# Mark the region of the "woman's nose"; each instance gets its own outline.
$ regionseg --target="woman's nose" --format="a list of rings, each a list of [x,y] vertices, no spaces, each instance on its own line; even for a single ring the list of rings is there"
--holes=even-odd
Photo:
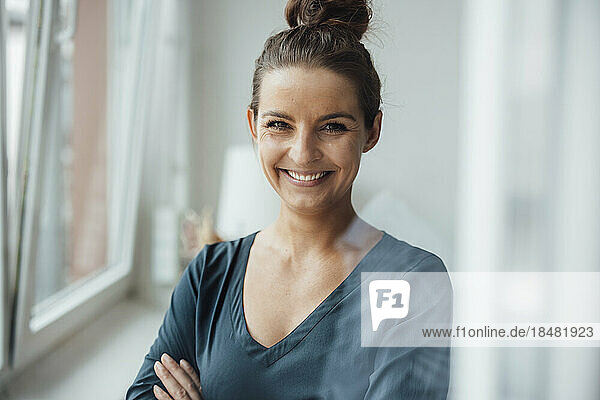
[[[290,158],[299,166],[309,166],[310,163],[321,158],[321,151],[318,145],[318,139],[313,129],[307,125],[302,127],[298,128],[294,137],[289,153]]]

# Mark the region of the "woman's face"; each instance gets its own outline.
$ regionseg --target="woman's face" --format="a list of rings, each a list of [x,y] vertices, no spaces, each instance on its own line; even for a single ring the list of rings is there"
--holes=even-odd
[[[312,214],[329,209],[345,198],[349,199],[349,190],[358,172],[362,153],[371,149],[378,141],[381,121],[381,112],[376,116],[372,129],[366,129],[354,86],[350,80],[337,73],[324,69],[287,68],[271,71],[264,75],[259,96],[258,115],[255,126],[253,110],[246,111],[252,136],[257,145],[262,169],[268,181],[287,205],[297,211],[307,214]]]

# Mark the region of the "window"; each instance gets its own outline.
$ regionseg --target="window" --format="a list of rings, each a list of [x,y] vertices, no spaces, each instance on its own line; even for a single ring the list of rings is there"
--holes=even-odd
[[[139,46],[136,35],[125,35],[128,25],[122,23],[132,7],[116,1],[36,0],[26,1],[12,0],[7,6],[12,16],[8,49],[16,61],[7,72],[11,86],[8,91],[11,96],[8,163],[12,197],[9,205],[14,237],[11,256],[13,262],[15,307],[12,356],[14,368],[19,369],[38,357],[67,335],[123,296],[129,285],[143,137],[143,124],[137,122],[145,119],[146,101],[138,101],[139,74],[135,67],[144,51],[132,51],[133,46]]]

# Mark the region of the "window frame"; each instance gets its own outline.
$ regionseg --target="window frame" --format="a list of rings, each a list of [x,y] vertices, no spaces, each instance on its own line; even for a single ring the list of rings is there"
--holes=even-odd
[[[4,0],[0,0],[0,376],[3,376],[9,367],[8,351],[10,318],[8,304],[8,242],[7,205],[7,192],[6,188],[7,182],[7,153],[6,149],[7,143],[7,124],[6,119],[7,115],[6,100],[6,31],[7,21],[5,13],[6,12]]]

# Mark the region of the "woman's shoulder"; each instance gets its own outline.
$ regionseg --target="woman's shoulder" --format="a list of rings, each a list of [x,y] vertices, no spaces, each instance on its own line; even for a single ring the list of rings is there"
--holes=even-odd
[[[188,267],[200,275],[206,272],[216,273],[226,271],[235,261],[238,255],[245,247],[249,245],[256,232],[251,233],[251,234],[235,239],[216,242],[204,245],[198,253],[190,262]]]
[[[382,239],[382,244],[385,244],[386,253],[380,263],[381,267],[384,271],[397,272],[407,271],[430,272],[448,272],[443,260],[435,253],[426,249],[412,244],[406,241],[399,239],[392,235],[384,231],[384,235]]]

